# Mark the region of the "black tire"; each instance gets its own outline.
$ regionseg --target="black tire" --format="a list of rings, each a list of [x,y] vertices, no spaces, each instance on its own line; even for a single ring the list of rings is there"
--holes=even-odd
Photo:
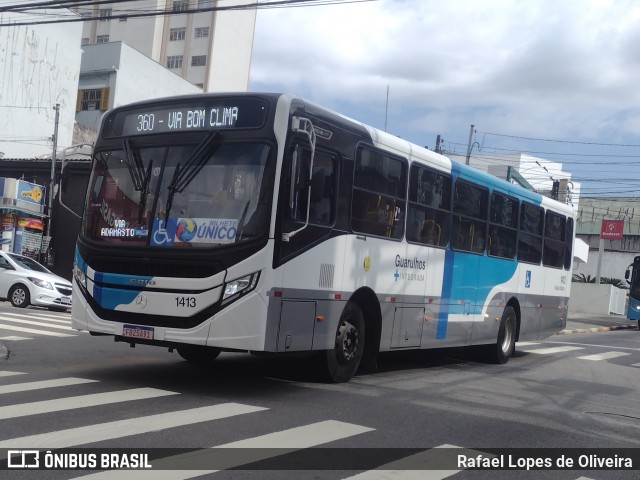
[[[324,372],[327,379],[331,382],[338,383],[347,382],[354,376],[358,369],[363,355],[365,343],[365,327],[364,316],[361,309],[356,303],[348,302],[341,315],[336,332],[334,349],[324,352],[323,357],[323,366],[326,371]]]
[[[191,345],[193,346],[184,346],[177,349],[179,355],[184,359],[191,362],[202,364],[212,363],[220,354],[221,350],[217,348]]]
[[[21,284],[17,284],[12,287],[9,293],[9,299],[11,303],[14,307],[21,308],[26,308],[30,303],[30,295],[29,291],[27,287]]]
[[[487,362],[498,364],[506,364],[509,360],[515,350],[515,344],[517,325],[515,310],[511,306],[507,306],[504,310],[500,323],[497,339],[495,344],[483,346],[484,357]]]

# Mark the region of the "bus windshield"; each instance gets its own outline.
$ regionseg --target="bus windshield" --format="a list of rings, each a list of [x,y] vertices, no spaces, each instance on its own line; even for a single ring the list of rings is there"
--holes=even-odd
[[[214,247],[264,237],[268,230],[274,171],[269,158],[270,147],[264,143],[225,143],[222,135],[215,133],[199,144],[150,146],[138,145],[125,138],[121,149],[99,151],[95,155],[88,191],[82,230],[84,235],[92,240],[106,243],[169,248],[176,247]]]

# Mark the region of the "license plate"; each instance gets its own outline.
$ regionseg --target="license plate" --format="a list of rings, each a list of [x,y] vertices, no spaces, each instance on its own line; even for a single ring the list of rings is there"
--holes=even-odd
[[[154,327],[149,327],[133,325],[124,325],[122,335],[128,337],[140,338],[142,339],[153,340],[154,336]]]
[[[60,300],[61,303],[67,305],[71,305],[72,303],[72,302],[71,298],[67,297],[61,297]]]

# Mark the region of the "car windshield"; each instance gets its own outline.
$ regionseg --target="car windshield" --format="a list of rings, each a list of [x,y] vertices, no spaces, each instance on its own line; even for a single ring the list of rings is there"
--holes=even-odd
[[[38,272],[45,273],[51,273],[49,270],[34,260],[28,257],[23,256],[14,254],[7,254],[13,261],[22,267],[31,270]]]
[[[102,151],[97,153],[94,162],[83,223],[83,233],[93,240],[106,243],[161,247],[209,247],[230,244],[265,236],[268,231],[274,172],[269,162],[269,146],[263,143],[225,143],[219,133],[211,133],[199,144],[144,147],[133,145],[126,138],[121,150]]]

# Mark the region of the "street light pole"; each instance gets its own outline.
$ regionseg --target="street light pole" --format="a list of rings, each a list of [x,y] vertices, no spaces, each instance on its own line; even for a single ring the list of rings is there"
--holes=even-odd
[[[472,141],[474,129],[474,125],[470,125],[470,131],[469,136],[467,153],[466,158],[466,165],[469,165],[472,148],[473,146]]]
[[[51,230],[52,226],[52,215],[55,180],[55,173],[57,158],[57,144],[58,134],[59,116],[60,104],[56,104],[54,108],[55,114],[54,133],[52,138],[53,142],[53,148],[51,160],[51,172],[49,190],[48,215],[47,220],[47,235],[49,238],[49,244],[46,249],[49,251],[52,234]],[[47,260],[49,256],[47,251]]]

